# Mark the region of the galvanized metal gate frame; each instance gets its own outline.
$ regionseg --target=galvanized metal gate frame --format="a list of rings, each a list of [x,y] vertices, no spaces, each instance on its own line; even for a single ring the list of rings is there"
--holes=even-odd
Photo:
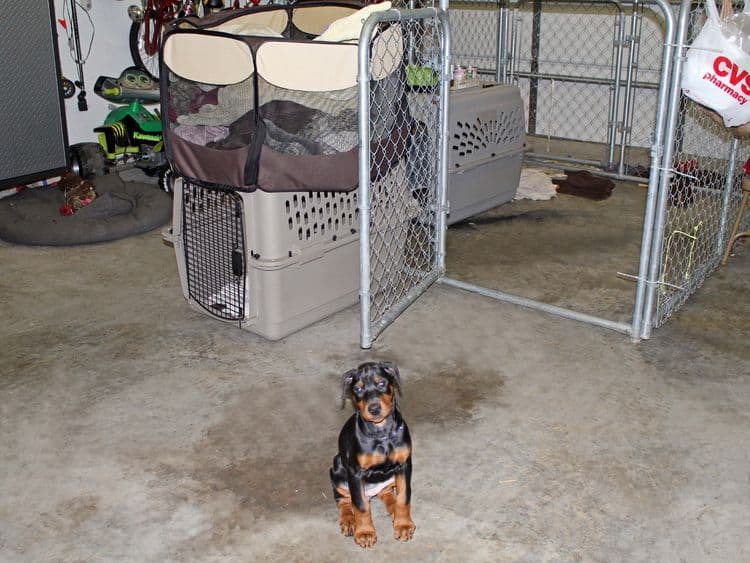
[[[359,135],[360,141],[359,164],[360,261],[360,346],[365,349],[370,348],[374,339],[426,290],[445,273],[445,258],[447,171],[448,93],[450,77],[450,34],[446,12],[444,8],[427,8],[408,10],[392,10],[372,14],[365,23],[360,36],[358,56],[359,106]],[[430,270],[408,280],[414,284],[404,289],[401,299],[374,320],[371,309],[371,285],[372,267],[371,262],[373,209],[371,205],[371,165],[372,161],[370,120],[371,44],[378,25],[384,22],[410,22],[430,19],[439,22],[441,37],[441,66],[439,74],[439,131],[429,133],[437,136],[437,183],[433,205],[437,208],[431,211],[436,224],[429,226],[434,232],[434,248],[430,248]]]

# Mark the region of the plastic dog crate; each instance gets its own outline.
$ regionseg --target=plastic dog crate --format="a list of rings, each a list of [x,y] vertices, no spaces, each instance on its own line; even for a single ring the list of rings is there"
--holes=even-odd
[[[216,319],[238,323],[241,327],[271,340],[276,340],[356,303],[359,289],[359,247],[357,193],[309,192],[269,193],[260,191],[242,192],[178,178],[174,182],[174,212],[171,232],[165,236],[174,246],[184,296],[194,308]]]
[[[236,323],[242,328],[272,340],[277,340],[359,302],[359,215],[356,190],[351,192],[316,191],[271,193],[259,190],[248,192],[177,177],[174,182],[173,227],[163,235],[174,247],[183,294],[192,307],[216,319]],[[376,212],[373,217],[373,250],[378,256],[385,253],[383,246],[389,246],[391,254],[396,244],[405,245],[409,223],[421,211],[410,190],[406,164],[403,160],[373,184],[373,191],[386,197],[390,204],[387,221]],[[406,268],[404,260],[394,260],[388,268]],[[372,267],[376,273],[383,265],[378,262]]]
[[[450,205],[448,225],[512,200],[519,184],[525,139],[525,124],[523,107],[519,89],[515,86],[495,84],[450,91],[450,111],[448,173],[448,198]]]

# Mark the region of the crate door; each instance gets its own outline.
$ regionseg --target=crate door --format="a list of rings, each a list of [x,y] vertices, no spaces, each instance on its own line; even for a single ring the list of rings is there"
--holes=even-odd
[[[188,292],[190,299],[214,317],[229,321],[241,321],[245,319],[246,273],[245,241],[243,225],[243,201],[239,194],[231,190],[206,186],[187,180],[183,181],[182,203],[182,232]]]

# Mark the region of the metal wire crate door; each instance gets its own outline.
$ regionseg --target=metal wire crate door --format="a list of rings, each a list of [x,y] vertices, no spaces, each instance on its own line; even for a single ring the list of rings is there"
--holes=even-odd
[[[184,180],[182,192],[182,230],[189,297],[213,315],[221,319],[241,321],[245,316],[245,253],[243,227],[243,204],[240,196],[231,190],[207,186]]]
[[[370,349],[373,339],[445,272],[447,155],[446,147],[449,62],[449,35],[446,12],[433,8],[382,12],[370,17],[364,25],[359,44],[359,104],[360,160],[359,164],[360,240],[360,267],[361,347]],[[382,78],[380,69],[392,66],[393,60],[401,60],[399,71]],[[391,135],[390,131],[401,131],[402,135]]]

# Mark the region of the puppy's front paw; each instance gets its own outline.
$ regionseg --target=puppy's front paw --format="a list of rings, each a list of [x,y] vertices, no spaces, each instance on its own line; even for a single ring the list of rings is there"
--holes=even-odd
[[[354,519],[353,515],[349,514],[350,515],[342,515],[340,518],[340,527],[341,533],[345,536],[352,536],[354,532]]]
[[[365,529],[359,529],[354,532],[354,539],[356,544],[363,548],[368,548],[374,546],[377,540],[377,536],[374,528],[367,528]]]
[[[416,527],[413,521],[409,518],[405,519],[396,519],[394,522],[394,537],[399,540],[404,541],[409,541],[413,536]]]

